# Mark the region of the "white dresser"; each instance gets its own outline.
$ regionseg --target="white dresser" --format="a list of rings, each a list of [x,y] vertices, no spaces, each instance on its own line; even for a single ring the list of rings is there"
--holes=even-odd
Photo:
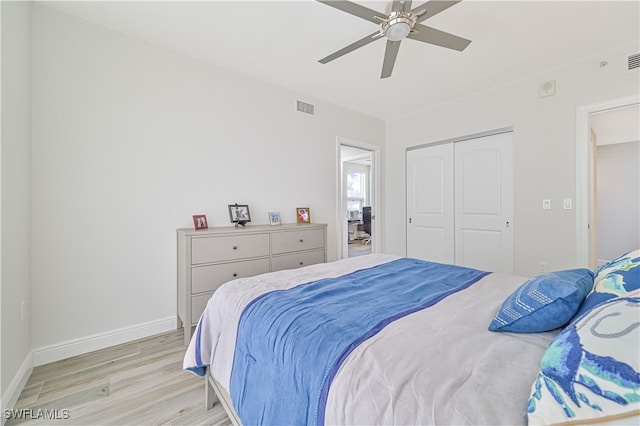
[[[252,276],[267,272],[294,268],[326,262],[326,224],[285,224],[274,226],[247,226],[247,228],[223,227],[197,231],[191,228],[177,230],[178,316],[178,328],[185,327],[185,345],[189,343],[191,326],[197,324],[209,298],[216,289],[224,283],[233,279]]]

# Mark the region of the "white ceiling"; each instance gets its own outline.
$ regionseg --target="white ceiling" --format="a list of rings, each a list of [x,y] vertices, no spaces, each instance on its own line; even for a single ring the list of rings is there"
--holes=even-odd
[[[640,1],[496,1],[466,0],[421,23],[472,40],[466,50],[459,52],[411,40],[403,40],[392,77],[380,80],[385,43],[378,40],[328,64],[319,64],[318,60],[375,31],[376,25],[323,4],[310,0],[286,1],[101,1],[43,2],[50,6],[141,38],[296,91],[309,97],[323,100],[381,119],[389,119],[458,97],[521,78],[528,75],[639,40]],[[357,1],[362,5],[384,12],[386,1]],[[413,7],[424,2],[415,0]]]

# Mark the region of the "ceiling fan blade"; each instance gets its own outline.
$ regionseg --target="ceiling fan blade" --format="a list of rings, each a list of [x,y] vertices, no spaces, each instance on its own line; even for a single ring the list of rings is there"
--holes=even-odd
[[[350,14],[361,18],[376,24],[380,24],[380,19],[376,19],[376,16],[384,15],[384,14],[373,10],[355,3],[348,1],[324,0],[316,0],[319,2],[335,8]]]
[[[409,33],[407,38],[443,47],[459,51],[464,50],[472,41],[434,28],[419,24],[415,24],[413,29],[418,31]]]
[[[338,58],[350,52],[366,45],[377,39],[381,32],[377,31],[345,47],[324,58],[319,60],[320,63],[325,64]]]
[[[400,45],[400,41],[392,41],[388,40],[387,42],[381,75],[381,78],[386,78],[391,76],[396,59],[399,49]]]
[[[431,0],[417,7],[412,10],[413,13],[418,15],[417,23],[424,21],[426,19],[436,15],[441,12],[453,6],[463,0]],[[421,12],[426,10],[426,14]]]
[[[403,10],[406,12],[410,12],[412,3],[412,0],[406,0],[404,1]]]

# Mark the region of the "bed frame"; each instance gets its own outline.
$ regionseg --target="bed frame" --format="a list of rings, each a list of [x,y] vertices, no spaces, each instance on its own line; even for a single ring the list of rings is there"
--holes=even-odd
[[[207,410],[211,409],[217,400],[220,402],[225,412],[234,426],[242,426],[241,420],[233,407],[229,393],[207,372],[205,379],[205,409]],[[614,416],[608,418],[597,424],[615,426],[636,426],[640,420],[640,412],[636,412],[630,417],[620,417]]]
[[[219,382],[214,379],[208,371],[205,377],[205,409],[208,410],[212,408],[216,401],[215,395],[220,402],[224,410],[228,416],[231,422],[235,426],[242,426],[241,421],[234,408],[229,394],[222,386]]]

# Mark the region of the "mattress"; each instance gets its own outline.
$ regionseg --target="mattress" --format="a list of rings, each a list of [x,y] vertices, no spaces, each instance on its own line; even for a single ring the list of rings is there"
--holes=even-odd
[[[538,374],[543,353],[558,331],[535,333],[497,333],[489,331],[488,327],[505,298],[527,280],[522,277],[494,273],[478,275],[473,281],[450,293],[428,306],[394,318],[365,339],[361,339],[335,367],[319,417],[309,415],[320,424],[526,424],[527,405],[532,385]],[[265,400],[276,412],[281,404],[285,411],[290,399],[305,400],[299,395],[310,395],[308,399],[314,400],[316,390],[310,391],[280,387],[241,384],[253,383],[238,366],[236,355],[239,325],[245,311],[265,295],[300,288],[309,284],[391,264],[400,260],[396,255],[372,254],[331,263],[315,265],[295,270],[281,271],[229,282],[218,289],[208,303],[185,356],[184,368],[199,374],[209,373],[230,395],[242,395],[241,400]],[[245,415],[242,402],[233,401],[240,419],[245,423],[274,424],[268,409]],[[301,375],[300,371],[285,362],[277,374]],[[240,393],[230,385],[240,383]],[[393,294],[395,287],[389,287],[386,294]],[[381,294],[380,300],[394,299]]]

